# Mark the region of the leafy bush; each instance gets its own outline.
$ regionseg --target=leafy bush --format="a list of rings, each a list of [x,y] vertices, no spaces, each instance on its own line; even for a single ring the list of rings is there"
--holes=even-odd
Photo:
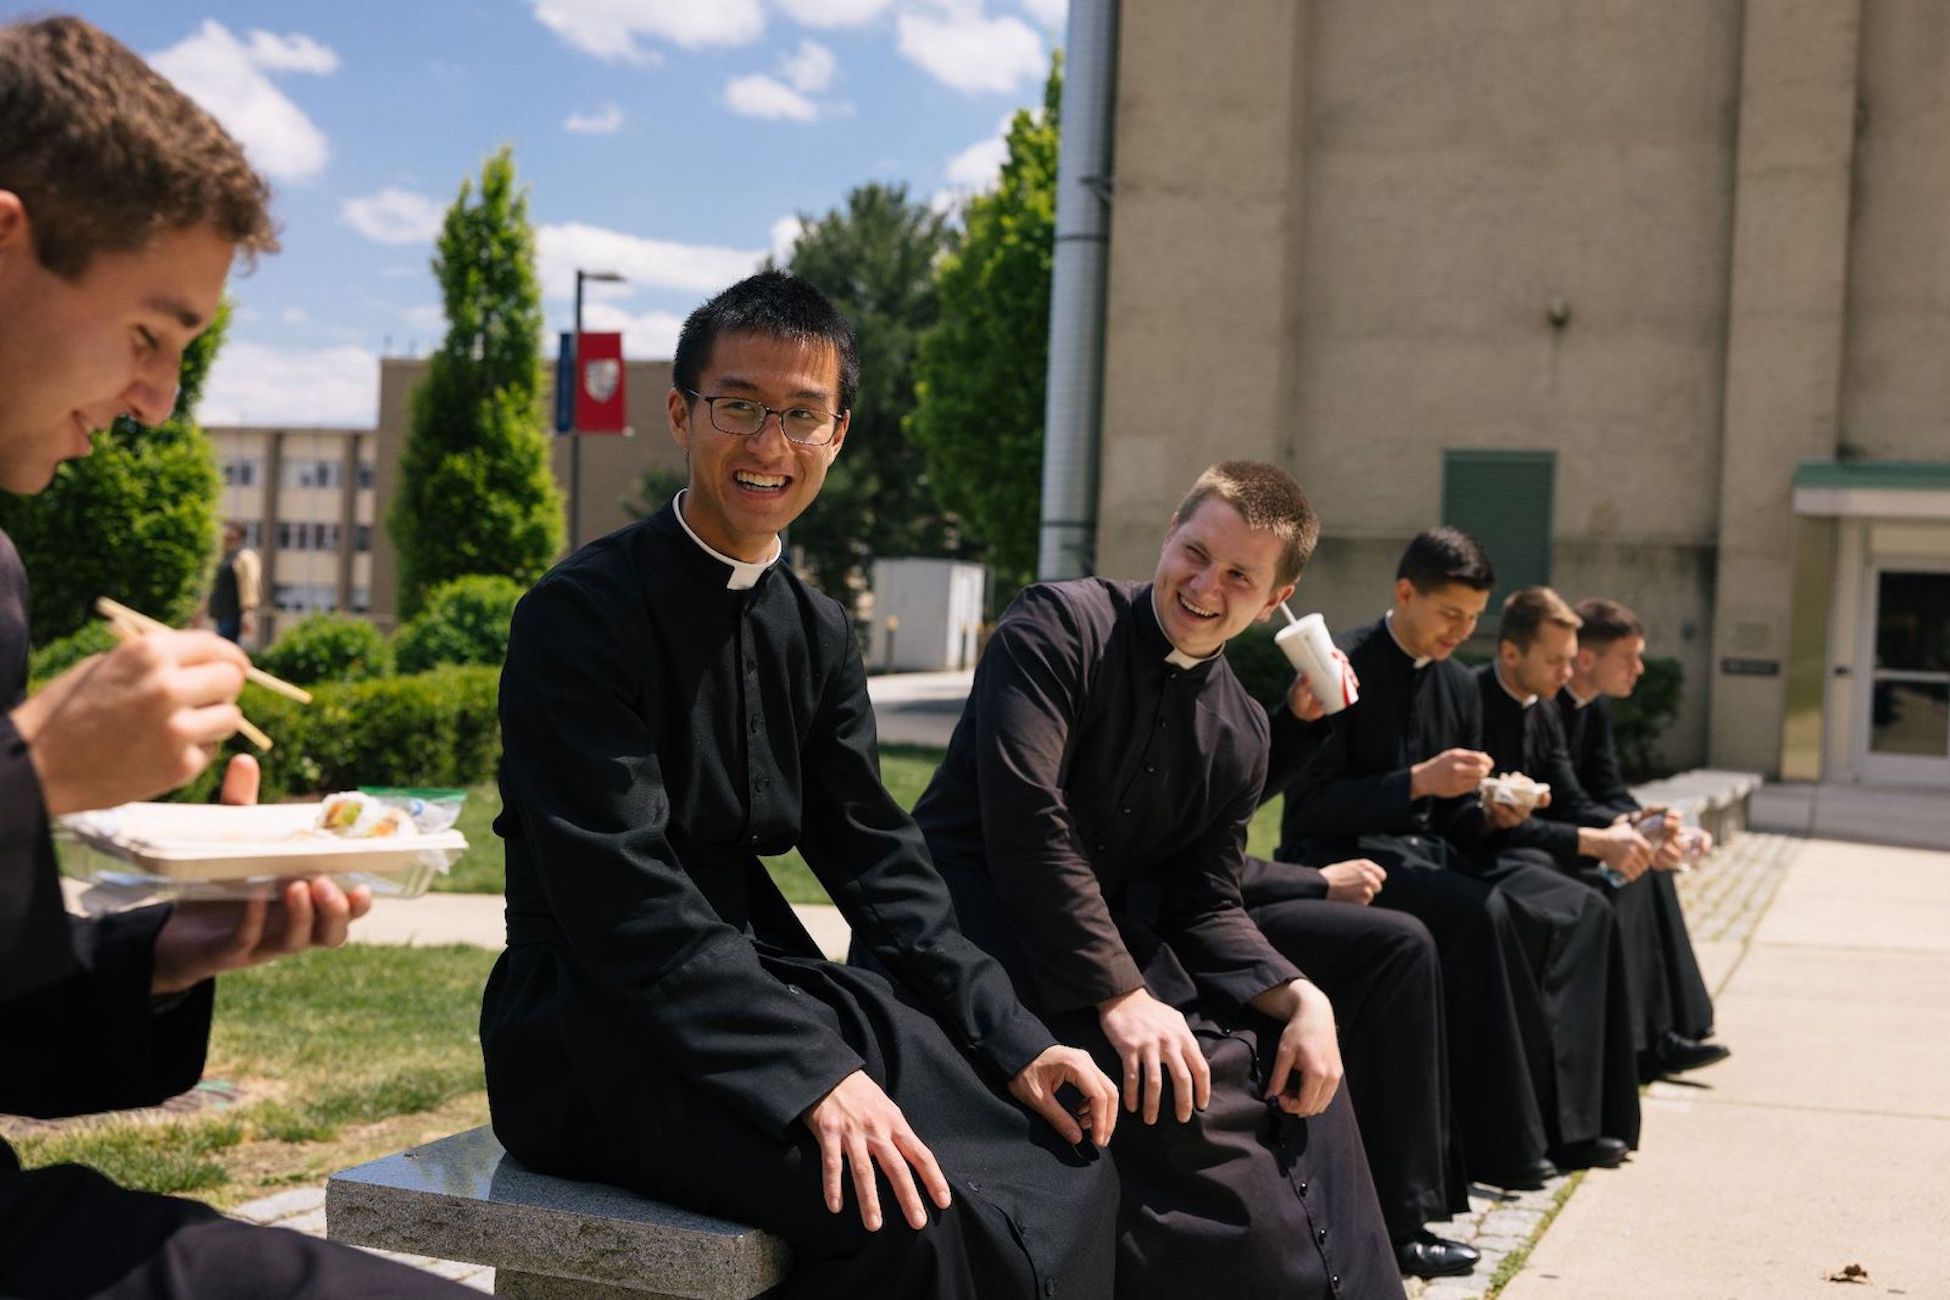
[[[476,575],[447,582],[428,593],[422,611],[395,633],[394,652],[397,668],[404,673],[422,672],[443,664],[470,664],[500,666],[505,659],[513,610],[525,588],[505,576]]]
[[[275,741],[272,751],[257,754],[264,774],[259,799],[266,802],[369,785],[461,787],[491,777],[499,752],[497,708],[498,669],[460,665],[412,675],[319,685],[309,706],[251,687],[243,699],[244,712]],[[177,796],[197,803],[214,798],[222,760]],[[225,753],[256,752],[234,737]]]
[[[30,690],[38,687],[89,656],[106,652],[116,646],[117,641],[107,622],[96,620],[85,624],[77,631],[48,643],[31,654],[29,672]]]
[[[1254,624],[1227,644],[1225,652],[1231,670],[1252,697],[1263,705],[1275,705],[1283,699],[1294,677],[1294,669],[1274,641],[1275,625],[1270,621],[1265,624]]]
[[[391,666],[391,652],[382,634],[369,622],[343,615],[324,613],[306,617],[281,634],[272,646],[253,657],[258,667],[288,681],[308,686],[322,683],[363,681],[387,675]]]
[[[1629,698],[1613,701],[1615,737],[1622,768],[1628,780],[1644,780],[1663,774],[1655,749],[1657,741],[1677,718],[1683,698],[1683,669],[1679,659],[1667,657],[1648,657],[1645,661],[1645,672]]]

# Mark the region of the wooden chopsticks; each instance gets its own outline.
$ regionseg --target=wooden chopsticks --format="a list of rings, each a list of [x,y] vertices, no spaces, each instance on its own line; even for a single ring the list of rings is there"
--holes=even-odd
[[[166,625],[107,597],[99,597],[94,607],[110,624],[118,636],[125,641],[156,632],[173,630]],[[301,703],[309,703],[313,699],[310,693],[252,665],[246,671],[246,679]],[[240,714],[239,731],[253,744],[262,750],[269,750],[274,746],[271,738]]]

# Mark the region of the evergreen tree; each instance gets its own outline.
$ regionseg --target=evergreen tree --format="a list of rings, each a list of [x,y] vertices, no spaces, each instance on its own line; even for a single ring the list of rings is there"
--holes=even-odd
[[[433,586],[470,574],[502,575],[527,586],[543,573],[562,547],[562,498],[550,471],[541,399],[541,309],[526,191],[517,188],[512,153],[506,147],[483,164],[478,191],[466,180],[445,218],[433,265],[442,290],[448,332],[413,397],[410,430],[402,453],[400,487],[387,521],[399,555],[399,618],[412,618]]]
[[[960,248],[943,260],[938,275],[940,321],[920,339],[915,371],[917,403],[907,426],[925,450],[933,484],[942,506],[960,516],[969,538],[983,545],[997,573],[997,590],[1011,592],[1033,578],[1037,556],[1061,85],[1060,54],[1047,81],[1042,114],[1018,111],[1007,135],[1008,153],[997,189],[968,202]]]
[[[937,504],[923,449],[902,427],[914,404],[914,356],[918,338],[939,316],[933,268],[952,241],[946,217],[910,199],[905,186],[871,183],[851,190],[844,206],[806,224],[792,249],[789,270],[821,289],[854,324],[860,355],[861,381],[846,442],[813,506],[792,526],[791,541],[803,549],[815,582],[842,600],[878,556],[927,556],[953,553],[959,533]]]
[[[207,330],[184,350],[176,406],[165,422],[148,429],[124,418],[96,436],[90,456],[62,464],[46,490],[35,496],[0,496],[0,526],[15,541],[30,580],[34,645],[38,647],[76,632],[94,618],[93,602],[104,594],[175,626],[186,622],[196,607],[211,573],[218,546],[217,507],[220,485],[210,441],[193,414],[228,325],[231,310],[226,299]]]

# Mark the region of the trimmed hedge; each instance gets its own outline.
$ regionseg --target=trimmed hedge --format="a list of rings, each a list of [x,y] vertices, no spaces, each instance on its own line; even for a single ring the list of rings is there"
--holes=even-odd
[[[310,706],[253,687],[246,690],[242,704],[247,715],[275,741],[273,750],[260,754],[235,737],[218,763],[178,795],[182,800],[204,802],[214,798],[223,761],[234,752],[255,752],[264,773],[259,800],[267,802],[370,785],[463,787],[492,777],[499,752],[497,705],[499,669],[485,666],[453,666],[418,674],[317,686]]]
[[[1668,657],[1646,657],[1644,673],[1630,697],[1613,701],[1614,733],[1621,765],[1628,780],[1640,781],[1668,774],[1656,753],[1656,742],[1678,717],[1684,693],[1684,669],[1679,659]]]
[[[389,675],[393,656],[383,634],[372,623],[341,614],[321,613],[305,617],[280,635],[272,645],[252,657],[257,667],[288,681],[306,686],[332,682],[360,682]]]
[[[108,652],[119,643],[106,621],[94,620],[85,624],[77,631],[48,643],[32,653],[29,668],[30,693],[89,656]]]
[[[521,584],[502,576],[478,575],[460,578],[438,586],[428,593],[421,612],[396,631],[393,646],[397,668],[404,673],[422,672],[444,664],[475,664],[500,666],[505,660],[513,609],[526,590]]]

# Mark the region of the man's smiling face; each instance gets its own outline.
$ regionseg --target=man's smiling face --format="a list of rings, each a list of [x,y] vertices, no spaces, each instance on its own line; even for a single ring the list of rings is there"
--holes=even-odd
[[[213,229],[201,226],[163,232],[134,252],[99,252],[72,281],[47,270],[35,256],[29,219],[16,196],[0,190],[0,488],[17,493],[36,493],[47,485],[60,461],[88,455],[91,435],[125,412],[147,425],[163,421],[172,411],[183,350],[215,316],[234,247]]]
[[[1203,500],[1188,519],[1175,520],[1166,537],[1154,577],[1155,603],[1163,630],[1176,649],[1199,659],[1218,652],[1225,642],[1268,614],[1293,589],[1291,583],[1276,589],[1274,584],[1285,544],[1271,531],[1252,528],[1230,503],[1215,496]]]
[[[687,524],[711,547],[739,560],[762,561],[770,557],[775,538],[813,502],[845,437],[849,421],[843,416],[830,442],[810,447],[786,439],[774,414],[757,433],[743,438],[714,428],[707,402],[672,388],[666,401],[671,436],[689,452],[690,476],[683,509]],[[696,389],[702,395],[744,399],[780,410],[801,407],[833,411],[839,407],[840,367],[837,351],[825,342],[800,342],[757,333],[730,333],[717,337]]]

